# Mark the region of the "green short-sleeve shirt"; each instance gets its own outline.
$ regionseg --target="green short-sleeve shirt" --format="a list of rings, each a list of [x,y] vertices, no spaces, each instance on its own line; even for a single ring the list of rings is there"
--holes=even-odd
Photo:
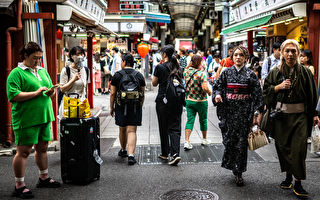
[[[42,68],[38,68],[39,79],[31,72],[29,68],[22,69],[21,67],[17,67],[12,70],[8,77],[7,82],[7,93],[8,99],[12,104],[12,122],[13,130],[16,130],[50,122],[55,120],[53,111],[51,98],[43,93],[35,98],[20,102],[13,101],[11,100],[21,92],[33,92],[44,86],[48,88],[52,87],[52,82],[49,75],[46,70]]]

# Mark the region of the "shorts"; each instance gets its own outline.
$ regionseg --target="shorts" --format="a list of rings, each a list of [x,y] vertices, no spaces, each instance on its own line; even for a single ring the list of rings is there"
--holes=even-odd
[[[132,126],[141,126],[142,118],[142,106],[138,104],[134,110],[134,105],[127,105],[127,112],[125,116],[125,110],[124,106],[120,106],[116,105],[115,112],[115,124],[121,127]]]
[[[49,123],[46,123],[30,127],[26,128],[18,129],[19,130],[14,130],[15,137],[15,141],[16,145],[23,146],[28,146],[36,144],[38,144],[38,141],[51,141],[51,122],[47,122]]]

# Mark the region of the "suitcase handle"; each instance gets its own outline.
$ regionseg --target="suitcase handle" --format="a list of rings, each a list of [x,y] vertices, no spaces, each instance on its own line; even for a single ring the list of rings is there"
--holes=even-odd
[[[69,97],[74,95],[75,96],[77,96],[75,98],[79,99],[80,95],[77,93],[69,93],[67,96]],[[74,97],[72,97],[72,98],[73,98]]]

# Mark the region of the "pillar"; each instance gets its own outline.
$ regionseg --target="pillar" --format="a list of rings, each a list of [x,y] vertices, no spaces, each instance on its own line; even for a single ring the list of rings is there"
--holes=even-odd
[[[91,108],[95,107],[94,106],[93,101],[93,69],[93,59],[92,61],[93,55],[93,44],[92,40],[93,38],[88,36],[87,39],[87,58],[88,66],[90,74],[90,80],[91,80],[89,84],[88,85],[88,93],[87,97],[89,101],[90,107]]]
[[[249,53],[249,55],[252,55],[253,53],[253,31],[251,30],[252,31],[248,31],[247,34],[248,39],[247,40],[247,45]]]

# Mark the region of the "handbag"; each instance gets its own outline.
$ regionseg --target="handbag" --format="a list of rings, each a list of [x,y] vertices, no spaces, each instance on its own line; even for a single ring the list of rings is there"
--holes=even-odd
[[[254,126],[251,130],[248,137],[249,149],[251,151],[255,150],[268,144],[269,144],[266,134],[257,126]]]
[[[320,130],[318,126],[317,125],[312,128],[311,139],[311,148],[310,153],[315,153],[320,152]]]

